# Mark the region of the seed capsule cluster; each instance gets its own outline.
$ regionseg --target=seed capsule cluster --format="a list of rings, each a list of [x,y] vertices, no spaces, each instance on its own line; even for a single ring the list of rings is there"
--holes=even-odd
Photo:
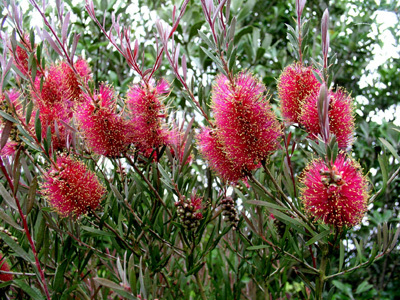
[[[236,229],[239,221],[238,213],[237,212],[233,198],[230,197],[226,197],[221,200],[220,204],[222,208],[223,212],[222,213],[228,223],[232,224],[234,229]]]
[[[201,207],[202,197],[192,196],[191,199],[186,199],[185,195],[180,197],[182,198],[174,204],[177,208],[177,213],[184,227],[189,230],[192,230],[196,228],[200,225],[200,220],[204,217],[200,211]]]

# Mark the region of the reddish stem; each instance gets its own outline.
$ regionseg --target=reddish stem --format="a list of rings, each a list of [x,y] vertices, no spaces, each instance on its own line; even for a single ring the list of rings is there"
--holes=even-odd
[[[310,245],[309,244],[309,249],[312,259],[314,269],[315,267],[316,269],[316,259],[314,255],[312,250],[312,246]]]

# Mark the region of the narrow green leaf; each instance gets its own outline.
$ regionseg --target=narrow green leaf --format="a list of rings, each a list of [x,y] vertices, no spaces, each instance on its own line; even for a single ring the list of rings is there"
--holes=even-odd
[[[251,246],[246,248],[247,252],[248,251],[263,249],[268,248],[268,245],[258,245],[254,246]]]
[[[101,230],[86,226],[81,226],[81,230],[82,229],[88,232],[93,233],[97,235],[110,237],[114,237],[114,233],[110,232],[103,231]]]
[[[37,300],[42,300],[46,298],[44,296],[40,294],[40,292],[37,288],[33,287],[32,287],[25,282],[25,280],[19,279],[18,280],[14,280],[14,284],[18,286],[20,288],[27,294],[30,296],[30,299]]]
[[[32,181],[30,185],[27,199],[26,204],[26,214],[28,215],[32,209],[35,202],[35,198],[38,185],[38,181],[37,176],[35,176]]]
[[[110,183],[110,186],[114,194],[118,200],[123,201],[124,199],[123,197],[116,187]]]
[[[377,255],[379,247],[378,247],[376,243],[374,243],[373,246],[368,263],[365,267],[367,267],[373,263]]]
[[[69,264],[70,263],[68,259],[67,259],[57,266],[55,275],[53,283],[53,288],[55,291],[60,292],[63,290],[64,286],[64,274],[66,269]]]
[[[317,72],[313,70],[312,71],[315,77],[319,82],[320,83],[321,83],[322,85],[323,81],[321,77],[318,72]]]
[[[216,49],[214,44],[203,32],[199,30],[198,33],[200,37],[207,45],[208,46],[215,51]]]
[[[8,205],[14,209],[17,210],[17,206],[15,200],[5,188],[0,182],[0,194]]]
[[[322,242],[321,240],[325,237],[331,232],[329,228],[328,230],[323,231],[320,233],[311,238],[309,241],[307,241],[305,245],[308,246],[313,244],[318,241]]]
[[[0,115],[5,119],[10,121],[14,123],[18,123],[18,121],[14,118],[5,112],[4,111],[0,111]]]
[[[207,55],[207,56],[211,58],[221,72],[222,73],[227,76],[226,72],[223,68],[221,64],[221,63],[220,59],[219,59],[207,49],[201,46],[200,47]]]
[[[304,234],[306,234],[306,233],[304,229],[304,224],[300,223],[298,219],[292,218],[289,216],[277,210],[275,210],[272,212],[274,216],[275,217],[285,223],[292,227],[296,230]]]
[[[384,224],[383,222],[382,228],[383,238],[382,243],[383,241],[383,247],[384,251],[386,251],[388,246],[388,227],[386,221]]]
[[[32,114],[33,106],[33,101],[30,101],[27,107],[25,118],[26,122],[26,124],[29,124]]]
[[[32,62],[31,67],[31,76],[33,81],[35,81],[37,72],[37,64],[35,58]]]
[[[35,130],[36,136],[40,144],[42,136],[42,132],[41,121],[39,117],[40,112],[39,109],[36,111],[35,120]]]
[[[364,257],[362,253],[362,250],[358,241],[354,238],[353,237],[353,241],[356,247],[357,251],[357,259],[358,259],[360,263],[362,263],[364,259]]]
[[[370,284],[369,285],[368,281],[363,281],[357,288],[356,292],[354,293],[359,294],[365,292],[369,290],[374,286]]]
[[[204,265],[204,263],[199,263],[201,264],[198,264],[195,266],[185,274],[185,276],[189,276],[197,273]]]
[[[264,206],[272,209],[283,210],[288,210],[288,208],[287,207],[283,207],[279,205],[271,203],[266,201],[254,200],[250,200],[245,202],[245,203],[251,204],[259,206]]]
[[[392,154],[396,160],[400,163],[400,157],[396,150],[394,148],[389,142],[382,138],[379,138],[382,143]]]
[[[113,290],[113,291],[120,290],[124,290],[124,288],[116,283],[110,280],[103,278],[95,277],[97,278],[93,278],[94,280],[95,281],[101,285],[105,286]]]
[[[378,161],[381,169],[382,179],[382,187],[380,191],[379,196],[385,195],[383,194],[385,193],[387,186],[388,176],[388,172],[386,166],[387,165],[384,160],[382,156],[383,155],[378,155]]]
[[[343,240],[340,240],[340,252],[339,263],[339,267],[338,271],[340,272],[342,269],[344,261],[344,253],[345,255]]]
[[[18,225],[14,220],[12,217],[7,214],[2,210],[0,210],[0,217],[3,221],[7,223],[16,229],[20,231],[23,231],[23,228]]]
[[[9,236],[6,234],[2,232],[0,232],[0,236],[3,240],[16,254],[24,259],[28,262],[32,264],[34,264],[35,261],[33,256],[30,252],[29,254],[18,244]]]
[[[392,240],[391,245],[390,244],[389,250],[392,251],[395,246],[396,246],[398,238],[400,234],[400,225],[397,229],[395,234]]]

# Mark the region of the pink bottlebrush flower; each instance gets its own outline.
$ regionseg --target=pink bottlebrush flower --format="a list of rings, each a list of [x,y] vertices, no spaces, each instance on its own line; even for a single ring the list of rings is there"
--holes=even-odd
[[[44,182],[41,187],[50,205],[63,217],[72,216],[77,217],[97,208],[106,190],[92,171],[88,170],[85,164],[69,156],[58,156],[56,166],[52,166],[50,170],[44,175]]]
[[[277,87],[280,100],[280,108],[283,116],[288,122],[301,123],[300,115],[303,104],[308,96],[313,93],[318,93],[321,84],[315,77],[312,71],[317,71],[310,67],[305,67],[298,63],[296,63],[286,67],[279,77]]]
[[[219,139],[219,137],[215,130],[211,130],[209,127],[205,127],[197,136],[197,142],[199,146],[199,150],[202,155],[209,163],[211,168],[224,180],[228,182],[236,183],[245,176],[241,167],[233,163],[227,155],[222,144]]]
[[[345,226],[350,227],[357,225],[362,219],[367,209],[368,192],[367,189],[368,184],[366,179],[362,174],[360,165],[344,153],[339,153],[331,169],[322,159],[315,159],[308,164],[302,175],[301,200],[308,215],[327,224],[337,227],[341,227]]]
[[[2,254],[0,252],[0,266],[1,264],[0,270],[3,271],[10,272],[11,270],[10,266],[9,265],[5,260]],[[13,276],[12,274],[2,273],[0,271],[0,280],[1,282],[5,282],[13,280]]]
[[[0,156],[3,157],[10,157],[14,155],[17,149],[18,145],[18,143],[9,139],[8,140],[5,145],[0,151]],[[0,138],[2,135],[3,130],[1,128],[0,130]]]
[[[86,143],[95,153],[110,157],[118,157],[127,151],[130,143],[129,141],[129,137],[131,126],[121,115],[116,112],[117,106],[117,97],[112,87],[107,85],[102,84],[95,96],[94,102],[88,95],[85,95],[85,102],[77,110],[76,117],[80,128],[84,136]]]
[[[18,42],[21,44],[17,44],[14,55],[13,54],[14,61],[14,65],[20,70],[22,74],[29,76],[30,75],[29,66],[29,58],[30,54],[34,52],[36,47],[36,45],[35,44],[33,49],[29,40],[29,35],[27,34]],[[41,68],[37,68],[36,72],[36,76],[38,77],[42,76],[40,69]],[[12,51],[12,46],[10,42],[8,47],[9,47],[10,51]],[[35,58],[36,60],[36,55]]]
[[[14,110],[21,120],[24,121],[25,119],[25,115],[22,110],[22,106],[19,100],[20,96],[20,91],[13,89],[6,92],[10,103],[6,101],[6,98],[4,94],[0,94],[0,105],[1,109],[10,114],[13,115]],[[4,147],[0,151],[0,157],[8,157],[13,156],[17,149],[19,144],[20,139],[18,137],[18,132],[15,124],[13,124],[10,133],[9,137]],[[5,125],[5,120],[2,118],[0,118],[0,137],[2,136],[4,128],[3,125]],[[12,107],[11,109],[10,104]]]
[[[143,85],[135,85],[131,87],[127,94],[127,104],[132,117],[131,122],[133,129],[131,137],[132,143],[142,152],[144,152],[151,148],[163,146],[168,135],[168,130],[164,120],[166,117],[166,109],[160,98],[169,92],[169,83],[163,79],[158,82],[158,83],[154,88],[154,83],[150,82],[147,86]]]
[[[245,172],[254,170],[260,166],[260,162],[267,159],[279,146],[279,140],[282,134],[281,127],[271,107],[267,98],[264,94],[266,91],[265,86],[250,74],[246,73],[240,73],[234,79],[233,84],[223,75],[218,76],[212,90],[212,99],[215,122],[218,129],[218,135],[227,156],[235,166]]]
[[[67,139],[72,137],[71,132],[67,130],[63,123],[69,124],[73,115],[72,106],[67,99],[68,89],[64,83],[65,79],[65,73],[60,65],[54,65],[47,69],[45,74],[42,89],[40,84],[41,80],[40,78],[36,78],[35,83],[35,88],[31,92],[35,104],[38,108],[40,112],[39,116],[41,121],[42,131],[46,132],[48,126],[51,127],[53,150],[65,148]]]
[[[354,140],[353,133],[354,135],[355,125],[353,100],[349,94],[343,89],[339,89],[335,92],[330,92],[329,94],[330,100],[328,112],[329,122],[329,131],[335,135],[338,142],[339,148],[344,149],[350,148]],[[321,129],[318,116],[318,93],[310,95],[303,107],[300,118],[308,133],[310,138],[314,139],[321,133]]]
[[[70,66],[66,63],[61,63],[61,68],[63,72],[63,80],[62,80],[64,92],[64,98],[68,103],[69,107],[74,107],[75,104],[83,101],[83,96],[82,98],[83,93],[80,87],[80,83],[78,80],[77,76],[73,71]],[[79,58],[74,66],[82,80],[86,82],[90,79],[91,71],[89,66],[86,60]]]
[[[20,93],[19,91],[15,89],[12,89],[6,92],[6,93],[9,99],[14,107],[14,108],[17,113],[21,111],[23,108],[20,99],[19,99],[21,94]],[[21,117],[25,117],[22,113],[21,116]]]
[[[173,129],[168,132],[168,134],[165,138],[165,139],[164,143],[170,147],[170,149],[172,156],[177,158],[180,162],[181,163],[186,164],[190,163],[192,159],[192,155],[188,156],[185,162],[183,162],[186,143],[186,142],[183,141],[183,134],[177,129]]]

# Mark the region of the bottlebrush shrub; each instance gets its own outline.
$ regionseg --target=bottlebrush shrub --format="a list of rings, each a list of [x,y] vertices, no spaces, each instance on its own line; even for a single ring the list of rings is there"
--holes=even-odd
[[[354,132],[355,128],[354,111],[353,99],[346,91],[339,87],[336,92],[329,91],[329,107],[328,111],[329,123],[329,131],[335,135],[338,142],[339,148],[344,149],[350,148],[354,140]],[[318,93],[312,93],[307,99],[305,104],[303,105],[299,119],[300,119],[300,123],[304,125],[311,139],[316,139],[321,130],[318,115]]]
[[[332,166],[328,166],[322,159],[315,159],[309,163],[303,173],[301,181],[302,185],[301,192],[301,199],[305,210],[309,216],[328,224],[340,228],[344,226],[348,227],[352,227],[358,224],[362,219],[365,214],[367,207],[367,201],[369,196],[368,189],[368,181],[363,175],[359,164],[344,153],[340,153],[336,159]]]
[[[283,116],[287,122],[301,123],[300,115],[301,115],[303,105],[306,103],[306,100],[309,95],[316,93],[317,95],[321,85],[313,73],[313,71],[319,73],[317,70],[312,67],[306,67],[299,63],[294,63],[294,64],[287,66],[282,72],[278,80],[277,88],[280,101],[280,108]]]
[[[105,192],[105,188],[99,181],[97,177],[92,171],[88,170],[84,163],[75,159],[70,156],[62,155],[57,158],[56,165],[52,166],[44,176],[44,181],[41,187],[42,191],[50,205],[63,217],[71,216],[78,217],[82,214],[86,214],[91,210],[95,210],[99,204]]]

